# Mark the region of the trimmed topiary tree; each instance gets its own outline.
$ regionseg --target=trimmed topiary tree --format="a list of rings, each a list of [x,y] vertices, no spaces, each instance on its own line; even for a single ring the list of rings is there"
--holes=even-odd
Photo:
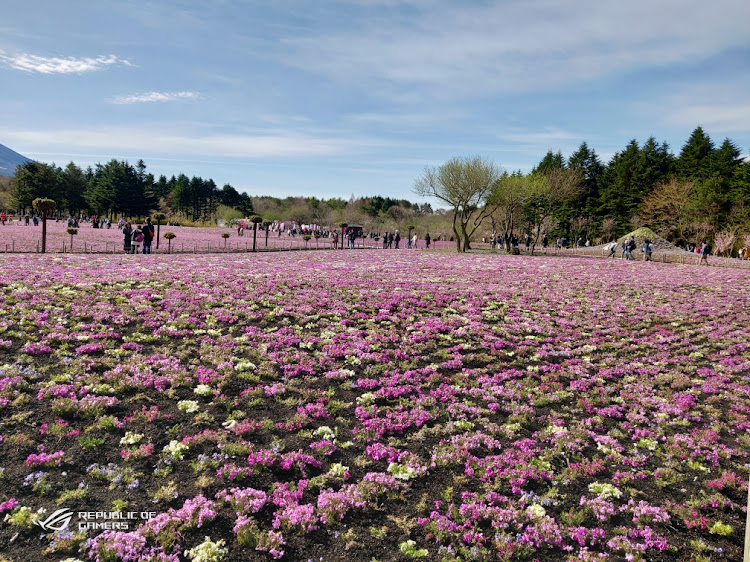
[[[343,250],[345,247],[344,241],[346,228],[348,227],[348,223],[345,222],[341,222],[339,226],[341,227],[341,249]]]
[[[257,251],[256,250],[257,227],[260,222],[261,224],[263,220],[262,217],[255,215],[256,216],[252,216],[250,220],[253,224],[253,252]]]
[[[78,229],[76,228],[70,227],[65,231],[71,236],[70,247],[71,252],[73,248],[73,236],[77,235],[78,231]]]
[[[177,236],[172,232],[166,232],[164,236],[164,238],[168,240],[168,253],[171,253],[171,241]]]
[[[46,236],[47,230],[46,223],[48,215],[52,213],[56,208],[56,203],[54,200],[47,198],[35,198],[32,203],[33,208],[42,215],[42,243],[41,252],[46,254]]]
[[[408,236],[408,240],[411,240],[411,233],[413,229],[414,231],[415,226],[410,224],[411,225],[407,225]]]

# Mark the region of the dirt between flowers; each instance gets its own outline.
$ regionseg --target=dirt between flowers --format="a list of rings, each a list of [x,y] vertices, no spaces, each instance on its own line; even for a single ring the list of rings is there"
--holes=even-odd
[[[205,523],[180,526],[174,543],[149,536],[148,545],[187,560],[187,551],[208,538],[225,541],[223,560],[270,560],[270,553],[239,544],[236,537],[237,509],[216,497],[222,490],[252,488],[270,495],[282,485],[301,491],[293,506],[318,505],[316,530],[279,516],[285,503],[268,501],[250,515],[260,532],[283,531],[283,560],[490,560],[574,560],[607,553],[607,560],[740,560],[747,488],[748,411],[747,295],[737,292],[722,296],[719,289],[732,286],[738,272],[717,271],[677,283],[667,263],[657,279],[626,263],[579,264],[579,260],[482,256],[334,257],[289,257],[185,258],[182,273],[200,265],[205,277],[179,273],[173,261],[150,261],[151,281],[118,283],[124,271],[106,271],[76,260],[52,267],[49,280],[34,286],[21,271],[2,281],[0,339],[0,453],[0,504],[14,498],[17,505],[0,516],[0,561],[88,559],[83,538],[94,538],[100,530],[73,537],[18,523],[19,506],[31,509],[175,513],[191,498],[203,496],[215,504]],[[363,482],[367,473],[394,474],[393,464],[426,472],[400,479],[402,492],[378,493],[324,524],[319,499],[322,490]],[[613,483],[622,495],[607,498],[615,511],[598,516],[580,498],[594,499],[592,483]],[[629,310],[617,296],[617,287],[650,295],[649,309]],[[627,501],[641,502],[670,516],[667,520],[639,518]],[[345,479],[316,481],[337,464],[347,468]],[[711,313],[691,307],[695,287],[700,288]],[[284,467],[280,456],[297,451],[311,457]],[[325,429],[336,429],[328,449],[314,449]],[[91,553],[91,559],[120,560],[113,551]],[[85,397],[116,397],[116,403],[103,406]],[[173,441],[187,445],[183,453],[165,453]],[[249,457],[262,451],[268,460],[250,467]],[[590,530],[599,528],[606,538],[597,541]],[[41,456],[63,451],[59,461]],[[357,274],[342,283],[340,271]],[[729,298],[745,306],[723,306]],[[218,474],[227,465],[239,472]],[[721,318],[724,332],[710,323]],[[582,528],[583,544],[572,537]],[[529,515],[535,505],[545,516]]]

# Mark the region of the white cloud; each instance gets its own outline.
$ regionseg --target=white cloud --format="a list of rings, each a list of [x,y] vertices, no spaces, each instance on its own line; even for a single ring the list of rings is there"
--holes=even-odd
[[[194,92],[183,91],[181,92],[151,92],[126,96],[119,96],[112,99],[110,103],[119,104],[130,104],[154,102],[164,102],[182,100],[194,100],[199,98],[198,94]]]
[[[141,154],[144,159],[167,155],[173,158],[248,158],[318,156],[339,154],[357,146],[357,142],[337,138],[316,136],[289,130],[268,130],[256,131],[246,134],[231,134],[225,133],[207,134],[198,128],[190,129],[166,128],[157,125],[139,127],[104,127],[92,129],[81,129],[6,131],[4,136],[16,146],[36,147],[35,151],[25,149],[30,153],[38,151],[53,155],[86,154],[103,155],[104,159],[122,158],[124,154]]]
[[[564,3],[553,0],[526,0],[495,3],[465,4],[438,2],[427,4],[416,15],[409,9],[402,14],[379,18],[365,12],[360,20],[349,21],[345,31],[320,27],[281,41],[283,63],[340,80],[358,83],[369,91],[389,95],[420,91],[421,96],[444,97],[534,91],[598,78],[619,71],[681,63],[689,64],[720,53],[729,48],[748,45],[747,22],[750,17],[750,3],[733,0],[717,0],[712,3],[694,0],[655,3],[651,0],[635,0],[625,3],[584,0]]]
[[[739,102],[737,103],[688,103],[678,107],[672,106],[671,111],[663,118],[668,124],[686,127],[693,127],[700,125],[708,131],[720,131],[724,133],[741,132],[746,132],[750,130],[750,103]]]
[[[740,133],[750,132],[750,104],[745,94],[750,86],[750,72],[739,69],[720,82],[687,81],[674,91],[659,98],[637,103],[632,106],[643,116],[658,123],[682,130],[691,130],[700,124],[712,137]]]
[[[108,66],[120,64],[130,66],[130,62],[125,59],[121,59],[114,55],[101,56],[94,58],[74,58],[44,57],[25,53],[9,55],[0,50],[0,63],[14,69],[30,73],[53,74],[80,74],[100,70]]]

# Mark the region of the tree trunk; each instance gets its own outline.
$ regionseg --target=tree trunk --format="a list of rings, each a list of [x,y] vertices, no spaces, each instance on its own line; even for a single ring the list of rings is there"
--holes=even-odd
[[[461,253],[462,249],[461,241],[461,237],[457,228],[456,221],[457,223],[457,215],[455,210],[454,215],[452,226],[453,231],[455,239],[457,246],[457,253]]]
[[[461,226],[463,241],[463,251],[466,252],[466,251],[471,249],[470,244],[470,238],[466,230],[466,225],[462,222]]]
[[[46,236],[47,228],[46,221],[47,217],[46,213],[42,213],[42,244],[41,253],[46,253]]]

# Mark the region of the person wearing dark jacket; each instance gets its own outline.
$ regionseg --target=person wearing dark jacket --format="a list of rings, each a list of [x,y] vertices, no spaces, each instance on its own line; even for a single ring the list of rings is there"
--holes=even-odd
[[[131,253],[131,243],[133,234],[133,230],[130,222],[126,222],[123,227],[124,245],[124,253]]]
[[[151,246],[153,239],[155,235],[155,230],[150,218],[151,217],[147,217],[146,223],[143,227],[143,254],[151,254]]]

